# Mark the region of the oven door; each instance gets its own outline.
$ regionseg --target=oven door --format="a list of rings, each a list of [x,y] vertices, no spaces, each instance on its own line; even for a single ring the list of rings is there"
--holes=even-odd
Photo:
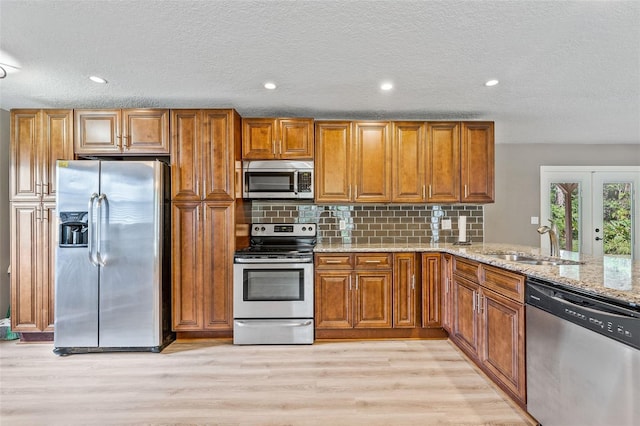
[[[313,318],[314,310],[313,263],[235,263],[234,268],[234,319],[273,318],[285,319],[290,318]]]

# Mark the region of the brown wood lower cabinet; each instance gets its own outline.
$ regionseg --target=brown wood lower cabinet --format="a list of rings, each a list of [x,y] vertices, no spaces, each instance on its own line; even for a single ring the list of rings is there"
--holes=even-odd
[[[234,204],[206,202],[173,202],[172,267],[173,315],[173,331],[219,331],[230,332],[233,328],[232,297],[232,274],[234,234]]]
[[[12,231],[11,244],[11,329],[15,332],[54,332],[54,319],[55,245],[57,241],[57,235],[55,202],[48,202],[42,203],[37,202],[16,202],[11,204],[11,227]]]
[[[316,338],[366,338],[447,337],[440,325],[440,284],[431,280],[439,277],[439,254],[430,254],[420,258],[414,253],[337,253],[335,254],[317,254],[315,258],[315,306]],[[423,267],[424,274],[421,287],[416,284],[420,277],[417,262],[418,258],[428,262]],[[421,324],[417,323],[421,316],[423,320]]]
[[[526,389],[524,319],[524,276],[498,268],[459,258],[454,256],[453,261],[452,287],[449,293],[452,318],[450,338],[503,389],[522,405],[526,405]]]
[[[353,328],[390,328],[392,324],[391,308],[392,290],[391,254],[372,254],[363,255],[357,254],[346,256],[339,256],[332,260],[329,256],[319,256],[318,265],[325,264],[332,268],[344,268],[340,270],[323,270],[321,265],[316,273],[315,284],[316,313],[315,317],[317,329],[332,328],[344,329]]]

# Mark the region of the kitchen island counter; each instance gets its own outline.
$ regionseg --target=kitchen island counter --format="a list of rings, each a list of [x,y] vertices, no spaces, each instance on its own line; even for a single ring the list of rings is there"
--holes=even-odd
[[[524,274],[528,276],[545,280],[593,295],[616,299],[640,309],[640,261],[633,261],[621,257],[607,256],[600,258],[582,255],[571,252],[561,251],[561,258],[583,262],[578,265],[531,265],[492,257],[490,254],[511,254],[528,255],[544,260],[552,259],[542,254],[539,248],[509,244],[481,243],[464,246],[449,244],[421,244],[399,243],[363,244],[334,244],[318,243],[315,248],[315,253],[380,252],[435,252],[448,253]]]

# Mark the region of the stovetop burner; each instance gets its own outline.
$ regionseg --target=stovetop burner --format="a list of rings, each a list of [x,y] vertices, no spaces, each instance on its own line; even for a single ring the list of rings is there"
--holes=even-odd
[[[289,260],[302,260],[306,262],[312,261],[313,249],[316,243],[316,224],[292,224],[274,223],[270,224],[251,224],[251,246],[235,252],[235,260],[260,259],[268,259],[268,261],[275,261],[272,259]]]

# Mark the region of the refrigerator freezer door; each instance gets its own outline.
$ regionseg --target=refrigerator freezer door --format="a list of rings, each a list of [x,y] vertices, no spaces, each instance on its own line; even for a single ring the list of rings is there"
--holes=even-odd
[[[100,269],[99,347],[153,347],[161,344],[161,269],[162,238],[163,168],[160,162],[102,161],[101,166],[101,192],[106,197],[100,208],[100,233],[99,252],[104,264]]]
[[[54,343],[56,347],[98,347],[98,279],[99,269],[90,262],[88,247],[61,247],[58,240],[56,247],[55,289],[55,326]],[[100,163],[96,161],[57,161],[57,215],[61,212],[88,212],[91,195],[99,192],[99,173]]]

